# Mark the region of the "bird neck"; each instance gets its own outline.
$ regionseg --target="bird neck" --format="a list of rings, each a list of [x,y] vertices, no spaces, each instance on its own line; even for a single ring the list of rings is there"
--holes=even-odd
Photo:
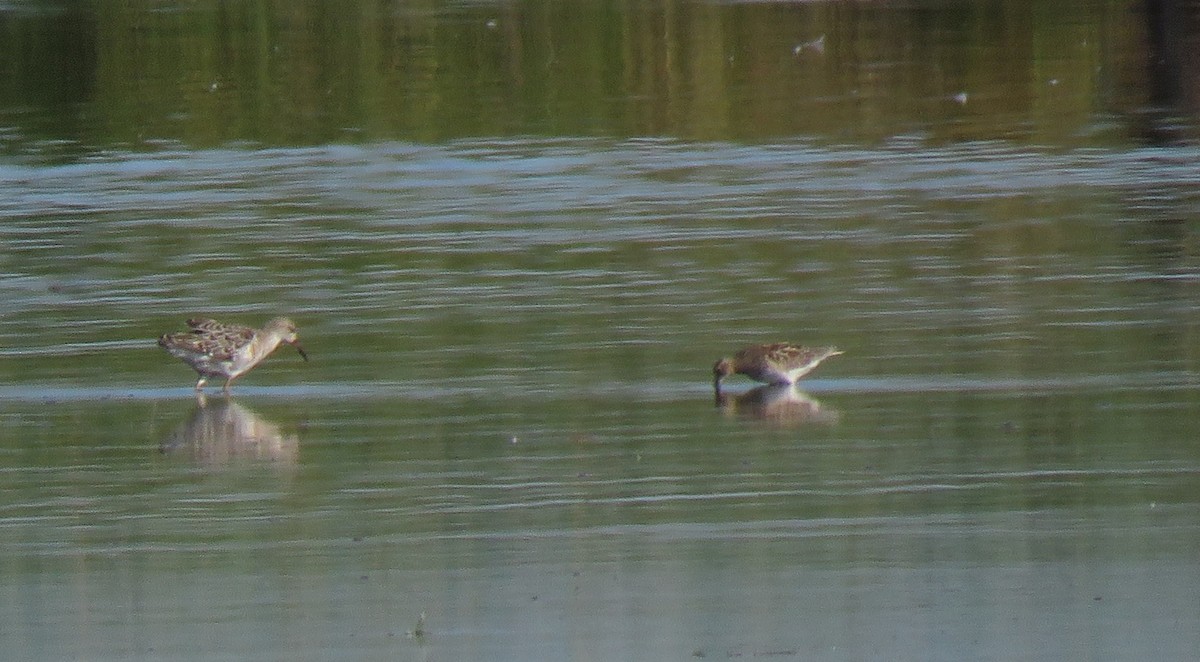
[[[273,331],[267,331],[267,332],[256,334],[250,343],[250,353],[256,361],[260,360],[275,351],[279,345],[283,340],[283,336]]]

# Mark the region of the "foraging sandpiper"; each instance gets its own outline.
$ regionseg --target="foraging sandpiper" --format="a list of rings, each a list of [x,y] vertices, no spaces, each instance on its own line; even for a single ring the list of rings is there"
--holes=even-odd
[[[713,366],[714,386],[719,392],[722,379],[729,375],[737,373],[745,375],[757,381],[772,384],[793,384],[801,377],[811,371],[827,358],[843,353],[833,347],[810,348],[786,343],[775,343],[747,347],[738,352],[731,358],[722,358]]]
[[[195,389],[200,392],[208,378],[225,376],[224,392],[228,394],[233,381],[253,368],[268,356],[282,343],[293,345],[306,362],[308,358],[297,337],[295,324],[287,318],[280,317],[270,320],[263,329],[220,323],[210,319],[200,318],[186,320],[191,331],[162,335],[157,343],[171,354],[190,365],[200,376]]]

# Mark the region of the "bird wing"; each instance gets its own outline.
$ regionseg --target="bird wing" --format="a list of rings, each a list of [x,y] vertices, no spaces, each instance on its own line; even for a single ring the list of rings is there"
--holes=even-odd
[[[734,361],[737,371],[759,381],[771,383],[791,383],[814,368],[827,357],[841,353],[832,347],[817,347],[813,348],[787,343],[774,343],[748,347],[735,354]]]
[[[253,338],[257,331],[251,327],[233,324],[227,324],[206,318],[193,318],[186,321],[193,334],[202,334],[225,338],[235,341],[242,341],[238,344],[243,344]]]
[[[206,318],[193,318],[186,321],[191,332],[171,334],[163,337],[160,341],[161,345],[174,347],[193,352],[208,354],[213,360],[229,360],[233,358],[238,349],[249,343],[256,333],[255,329],[241,325],[225,324]]]
[[[185,321],[193,333],[216,333],[224,335],[232,334],[243,335],[253,335],[255,329],[246,326],[233,324],[225,324],[209,318],[192,318]]]
[[[819,356],[819,351],[811,348],[784,343],[778,343],[766,347],[766,357],[772,364],[785,368],[789,368],[808,364]]]

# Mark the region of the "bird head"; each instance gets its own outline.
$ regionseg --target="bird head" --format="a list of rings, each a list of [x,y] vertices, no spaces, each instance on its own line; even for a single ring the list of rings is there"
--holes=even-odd
[[[303,360],[308,361],[308,357],[299,340],[295,324],[289,319],[285,317],[278,317],[270,321],[266,327],[269,332],[277,334],[281,341],[296,348]]]
[[[714,388],[719,389],[721,381],[723,378],[733,373],[733,368],[732,361],[727,358],[723,358],[714,363],[713,370]]]

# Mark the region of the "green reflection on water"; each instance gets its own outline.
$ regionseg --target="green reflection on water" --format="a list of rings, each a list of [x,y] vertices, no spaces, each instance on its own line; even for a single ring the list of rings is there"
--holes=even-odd
[[[428,609],[428,644],[449,659],[563,659],[583,649],[611,659],[776,655],[909,659],[1067,657],[1081,649],[1184,659],[1196,632],[1162,625],[1196,620],[1195,278],[1193,150],[1139,150],[1101,109],[1142,108],[1144,43],[1127,5],[952,3],[921,7],[844,3],[395,5],[246,3],[3,13],[5,151],[43,163],[3,170],[0,432],[5,463],[0,501],[0,611],[5,647],[34,658],[161,656],[247,659],[272,649],[300,657],[415,651],[401,634]],[[258,325],[277,312],[296,313],[312,364],[276,357],[245,378],[234,401],[191,402],[191,373],[152,342],[196,312]],[[836,344],[848,351],[812,379],[810,399],[718,409],[707,387],[712,360],[746,342],[781,339]],[[697,143],[622,138],[646,135],[714,139]],[[722,140],[789,138],[755,147]]]
[[[1191,392],[1085,390],[1041,393],[825,393],[819,399],[841,413],[834,423],[725,415],[706,397],[660,400],[631,397],[255,398],[188,400],[4,404],[6,482],[0,511],[0,593],[11,645],[33,657],[56,658],[71,650],[205,651],[215,656],[297,649],[359,655],[424,647],[461,656],[488,650],[490,658],[547,657],[583,644],[606,650],[662,651],[851,649],[863,644],[844,620],[873,619],[901,629],[958,621],[971,633],[892,645],[924,652],[970,647],[1003,650],[1036,619],[1091,622],[1100,616],[1078,612],[1097,601],[1121,600],[1124,617],[1153,623],[1151,603],[1187,611],[1194,582],[1196,458],[1191,428],[1199,404]],[[295,445],[281,455],[261,454],[262,439],[292,439]],[[1154,644],[1176,650],[1189,645],[1189,635],[1164,633]],[[426,642],[401,636],[425,612]],[[1024,615],[998,629],[992,613]],[[1058,643],[1062,631],[1054,627],[1035,637]],[[198,621],[211,633],[201,641],[191,632]],[[1141,651],[1148,643],[1122,638],[1122,646]],[[796,630],[796,619],[819,628]]]
[[[150,2],[93,9],[90,5],[8,13],[0,56],[13,76],[4,92],[8,107],[53,109],[57,122],[20,114],[20,141],[64,140],[88,146],[145,145],[169,141],[202,147],[241,141],[270,145],[389,140],[437,141],[464,136],[558,135],[671,136],[711,140],[818,134],[836,142],[927,132],[946,140],[1016,138],[1059,143],[1097,132],[1096,107],[1137,108],[1150,96],[1137,53],[1146,48],[1146,29],[1130,1],[1067,8],[1058,3],[932,3],[915,7],[868,3],[650,3],[529,1],[517,3],[328,3],[201,2],[157,12]]]
[[[1147,390],[977,394],[823,394],[820,405],[838,410],[838,420],[726,417],[705,398],[659,401],[606,397],[374,399],[297,401],[209,398],[204,405],[176,402],[10,403],[3,409],[9,435],[9,555],[28,545],[35,554],[103,553],[110,546],[142,549],[162,544],[267,544],[341,544],[355,538],[581,535],[626,527],[664,527],[664,536],[681,525],[746,526],[744,533],[809,527],[811,536],[834,545],[844,527],[872,536],[892,521],[962,522],[999,515],[1027,518],[1033,529],[1013,532],[1019,536],[1037,535],[1036,519],[1074,513],[1084,518],[1196,502],[1195,455],[1188,430],[1199,403],[1188,392]],[[1081,519],[1079,535],[1096,533]]]

